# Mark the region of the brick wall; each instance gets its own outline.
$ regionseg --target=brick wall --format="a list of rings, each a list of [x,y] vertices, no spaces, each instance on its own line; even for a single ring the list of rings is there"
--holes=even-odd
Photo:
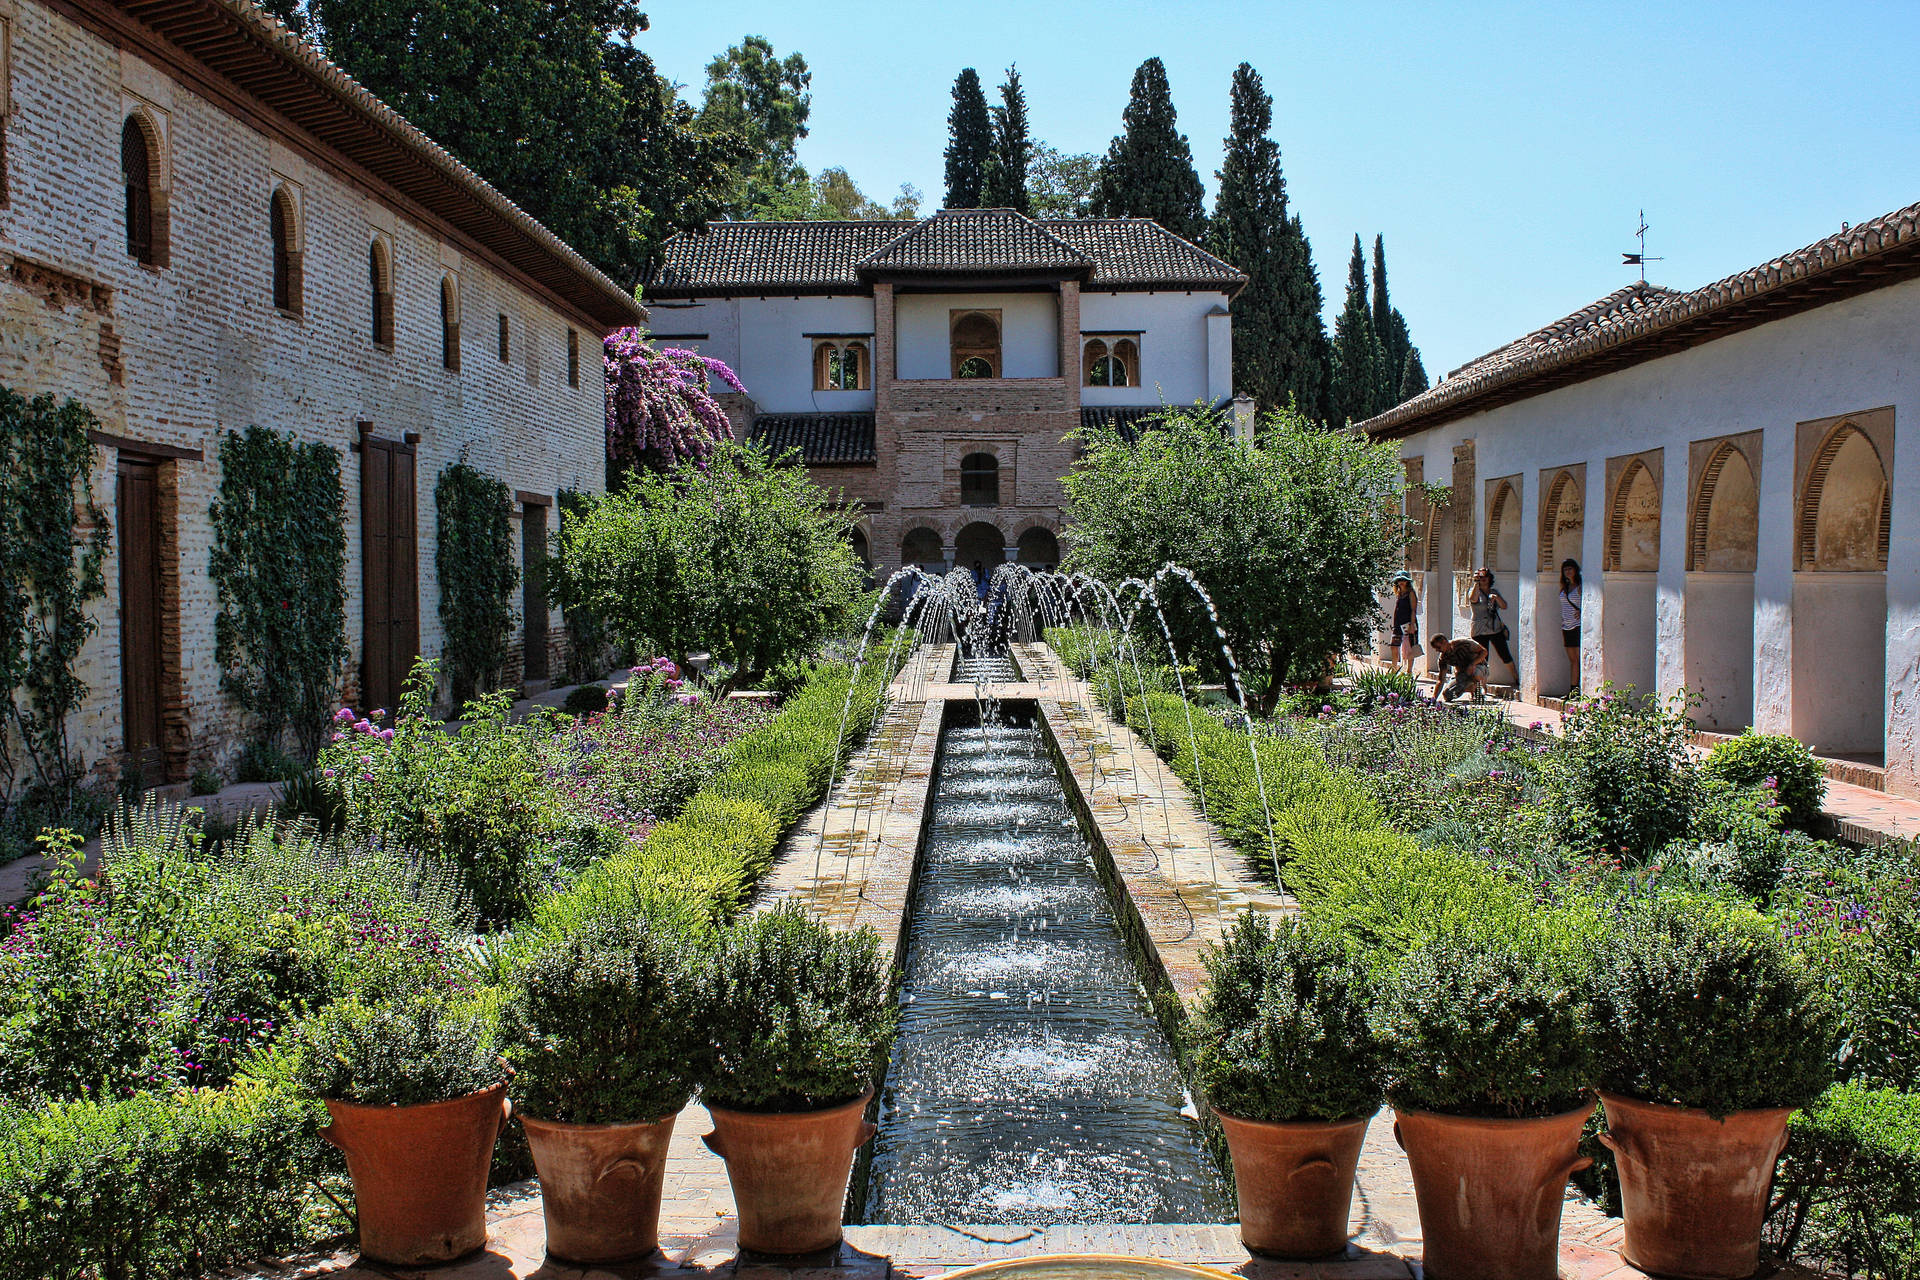
[[[361,645],[358,421],[370,421],[381,439],[418,432],[417,536],[422,650],[440,651],[433,486],[442,468],[462,459],[531,494],[604,487],[604,391],[593,354],[599,330],[407,219],[371,180],[323,167],[33,0],[12,11],[12,113],[5,121],[8,201],[0,209],[0,383],[25,393],[48,391],[84,400],[111,434],[203,454],[166,463],[163,480],[176,525],[162,552],[174,581],[170,616],[174,671],[166,752],[170,774],[230,758],[248,732],[219,688],[206,511],[219,486],[217,451],[222,432],[258,425],[327,442],[340,451],[347,510],[347,630],[356,672]],[[158,121],[169,218],[167,267],[147,268],[126,255],[119,156],[122,121],[136,107]],[[109,593],[93,610],[100,627],[79,663],[90,699],[72,727],[76,749],[111,772],[121,746],[117,559],[106,564]],[[304,285],[301,315],[274,310],[269,202],[282,183],[297,195]],[[390,351],[372,344],[367,251],[376,234],[391,245],[395,340]],[[449,275],[457,282],[462,349],[458,372],[441,366],[440,286]],[[113,510],[114,450],[100,449],[93,480],[102,507]],[[581,386],[566,385],[568,328],[578,329],[583,350]],[[512,360],[497,358],[497,316],[508,316]],[[545,621],[560,635],[557,611]]]

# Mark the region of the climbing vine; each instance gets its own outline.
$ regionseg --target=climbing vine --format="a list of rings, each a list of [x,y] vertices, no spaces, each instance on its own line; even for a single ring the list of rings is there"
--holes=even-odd
[[[445,661],[458,707],[477,694],[497,687],[505,662],[514,619],[509,597],[519,582],[511,529],[512,494],[503,482],[463,462],[448,466],[438,477],[435,490],[438,534],[437,565],[440,588],[439,610],[445,637]]]
[[[330,446],[251,426],[243,433],[227,432],[220,444],[221,485],[209,513],[214,537],[209,568],[217,588],[216,653],[223,688],[255,718],[262,741],[278,747],[290,731],[303,758],[311,759],[318,751],[337,701],[343,665],[348,656],[345,628],[345,510],[339,452]]]
[[[19,765],[12,750],[15,743],[24,752],[36,785],[69,797],[79,781],[80,763],[71,756],[66,721],[79,708],[88,688],[73,671],[81,648],[99,626],[85,606],[105,593],[102,565],[110,525],[94,498],[90,475],[95,450],[88,434],[98,419],[80,402],[43,395],[30,399],[0,387],[0,679],[5,685],[7,731],[0,733],[0,807],[13,793]]]

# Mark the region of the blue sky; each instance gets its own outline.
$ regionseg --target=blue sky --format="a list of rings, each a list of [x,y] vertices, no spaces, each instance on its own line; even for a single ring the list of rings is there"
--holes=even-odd
[[[1009,62],[1020,66],[1036,137],[1063,150],[1103,152],[1118,127],[1134,66],[1152,54],[1165,60],[1178,113],[1211,201],[1234,65],[1251,60],[1275,100],[1275,128],[1292,199],[1312,241],[1331,316],[1340,303],[1353,234],[1385,234],[1390,286],[1433,377],[1636,278],[1621,262],[1641,207],[1647,209],[1651,280],[1686,289],[1745,268],[1920,197],[1920,3],[1409,4],[1151,3],[782,3],[649,6],[652,29],[638,38],[665,74],[698,92],[707,58],[747,33],[765,34],[782,54],[798,48],[813,70],[811,131],[800,152],[809,168],[844,165],[868,194],[884,200],[909,181],[938,207],[950,85],[961,66],[976,66],[991,92]]]

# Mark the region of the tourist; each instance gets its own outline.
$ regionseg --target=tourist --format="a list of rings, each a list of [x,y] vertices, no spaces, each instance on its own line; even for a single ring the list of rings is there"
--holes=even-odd
[[[1579,563],[1574,558],[1566,558],[1561,563],[1559,595],[1562,637],[1569,664],[1569,685],[1566,697],[1578,697],[1580,681],[1580,640],[1583,586]]]
[[[1443,700],[1450,701],[1463,693],[1471,693],[1475,702],[1483,701],[1486,685],[1483,673],[1487,654],[1485,646],[1471,639],[1450,640],[1446,635],[1434,635],[1429,642],[1437,657],[1436,689]],[[1447,675],[1450,669],[1456,674],[1452,688],[1446,688]]]
[[[983,600],[987,597],[989,581],[982,561],[978,560],[973,562],[972,573],[975,583],[977,595]]]
[[[1509,603],[1498,590],[1491,569],[1483,565],[1475,573],[1469,599],[1472,639],[1486,650],[1494,653],[1509,666],[1516,666],[1508,644],[1509,630],[1501,613]],[[1481,684],[1486,683],[1484,670]]]
[[[1415,661],[1419,653],[1418,630],[1418,595],[1413,586],[1410,573],[1402,569],[1393,576],[1392,585],[1395,596],[1392,619],[1393,630],[1390,645],[1392,669],[1399,670],[1403,656],[1408,675],[1413,675]]]

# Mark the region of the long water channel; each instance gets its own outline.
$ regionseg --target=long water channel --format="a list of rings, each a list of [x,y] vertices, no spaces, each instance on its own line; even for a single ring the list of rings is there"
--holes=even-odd
[[[1030,705],[1013,703],[983,717],[956,703],[944,730],[909,935],[902,1028],[892,1051],[865,1199],[864,1220],[880,1223],[1182,1223],[1231,1221],[1233,1213],[1219,1171],[1201,1144],[1180,1070],[1138,980],[1093,861]]]

